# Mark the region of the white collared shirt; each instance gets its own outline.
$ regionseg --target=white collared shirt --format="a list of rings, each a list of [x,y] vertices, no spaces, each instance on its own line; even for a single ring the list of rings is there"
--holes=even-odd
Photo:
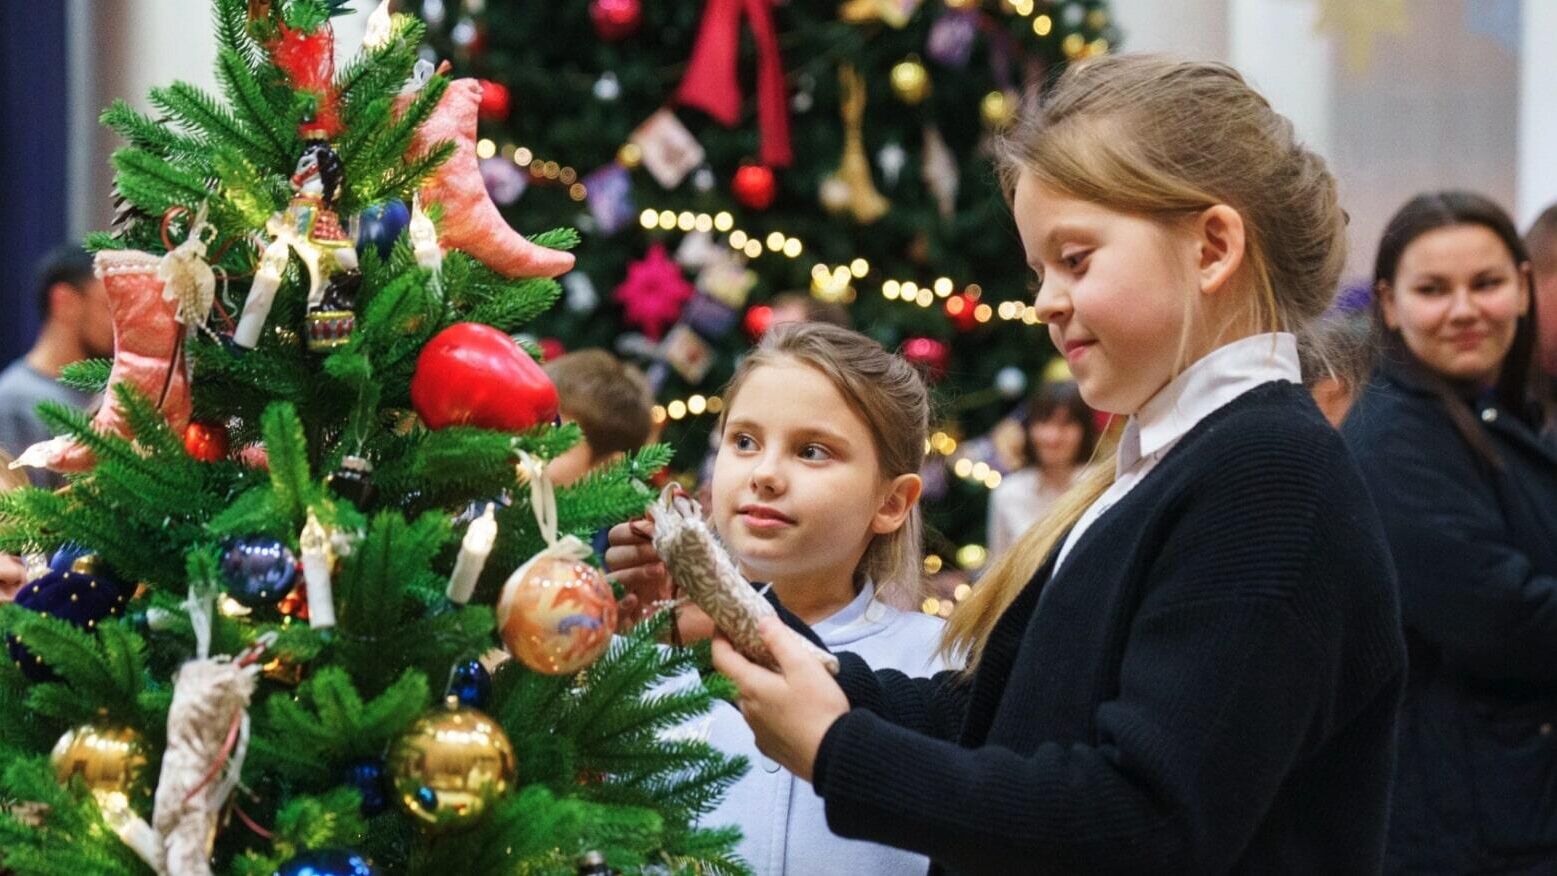
[[[1265,333],[1244,338],[1217,349],[1196,361],[1148,400],[1128,421],[1120,440],[1115,482],[1089,507],[1069,533],[1059,553],[1055,567],[1056,573],[1084,532],[1147,476],[1178,441],[1203,419],[1250,390],[1272,381],[1302,382],[1295,335],[1288,333]]]

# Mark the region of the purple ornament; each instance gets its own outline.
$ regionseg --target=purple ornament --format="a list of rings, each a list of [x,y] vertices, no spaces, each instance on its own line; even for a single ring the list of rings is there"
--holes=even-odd
[[[14,600],[18,606],[67,621],[84,629],[93,630],[98,622],[106,618],[122,616],[135,587],[121,583],[89,553],[75,546],[67,546],[55,554],[49,572],[20,588]],[[13,637],[8,639],[8,651],[26,677],[36,682],[54,679],[54,672]]]
[[[978,34],[977,13],[971,10],[956,10],[946,12],[933,24],[927,40],[926,54],[940,64],[945,66],[959,69],[965,67],[969,61]]]
[[[635,210],[631,194],[631,180],[628,171],[621,165],[613,162],[597,169],[586,176],[583,181],[587,192],[586,198],[588,206],[600,232],[609,236],[629,223],[634,218]]]
[[[682,320],[706,338],[713,340],[721,338],[728,334],[739,321],[740,315],[737,311],[706,295],[700,294],[695,296],[689,301],[682,314]]]
[[[504,206],[514,203],[525,191],[528,185],[528,177],[511,160],[500,157],[491,157],[480,161],[479,166],[484,185],[495,203]]]

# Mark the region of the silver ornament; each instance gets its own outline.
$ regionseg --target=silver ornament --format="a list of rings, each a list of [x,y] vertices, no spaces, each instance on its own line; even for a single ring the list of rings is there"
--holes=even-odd
[[[607,71],[598,78],[593,87],[593,94],[599,100],[607,102],[615,101],[620,97],[621,91],[620,83],[614,73]]]
[[[878,164],[882,172],[884,182],[889,188],[896,185],[907,160],[906,150],[900,145],[894,142],[886,144],[878,151],[877,158]]]
[[[1000,369],[995,376],[995,386],[1001,397],[1009,400],[1019,398],[1027,387],[1027,376],[1020,368],[1013,366],[1007,366]]]

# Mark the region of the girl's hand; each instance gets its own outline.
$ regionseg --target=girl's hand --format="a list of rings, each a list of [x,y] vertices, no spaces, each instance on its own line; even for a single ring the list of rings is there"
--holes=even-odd
[[[714,640],[713,665],[736,684],[740,695],[739,708],[754,732],[759,750],[804,780],[811,782],[816,756],[824,735],[836,719],[850,710],[846,696],[822,664],[802,646],[800,636],[776,618],[763,619],[758,630],[779,665],[778,673],[744,659],[722,635]]]
[[[0,602],[9,602],[13,600],[17,593],[26,582],[26,567],[20,558],[10,555],[0,554]]]
[[[659,604],[675,599],[675,586],[663,562],[652,546],[653,524],[644,518],[613,526],[608,534],[608,546],[604,559],[606,567],[628,592],[622,603],[625,613],[635,622],[653,613]],[[686,603],[675,608],[679,642],[686,644],[711,638],[716,630],[712,619],[694,604]]]
[[[608,533],[608,546],[604,556],[605,567],[630,594],[636,596],[639,604],[650,610],[655,603],[672,599],[673,585],[666,568],[652,545],[653,524],[645,519],[635,519],[612,527]]]

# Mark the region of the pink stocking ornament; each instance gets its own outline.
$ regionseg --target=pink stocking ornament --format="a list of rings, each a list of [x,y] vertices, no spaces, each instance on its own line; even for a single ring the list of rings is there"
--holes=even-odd
[[[96,254],[95,273],[105,284],[114,332],[114,358],[102,404],[91,422],[95,430],[133,438],[114,392],[115,384],[127,383],[158,404],[176,433],[181,433],[190,419],[192,400],[187,370],[182,356],[185,327],[178,321],[179,299],[164,296],[164,282],[158,274],[162,258],[140,251],[107,251]],[[95,464],[90,450],[66,435],[28,447],[11,466],[41,467],[60,472],[80,472]]]
[[[574,255],[534,244],[508,225],[489,196],[480,172],[476,152],[477,127],[482,85],[475,79],[459,79],[451,83],[432,114],[417,131],[407,156],[420,155],[446,140],[456,144],[455,152],[434,174],[420,190],[424,203],[440,203],[444,213],[438,227],[439,241],[444,247],[462,250],[505,277],[555,277],[573,268]]]

